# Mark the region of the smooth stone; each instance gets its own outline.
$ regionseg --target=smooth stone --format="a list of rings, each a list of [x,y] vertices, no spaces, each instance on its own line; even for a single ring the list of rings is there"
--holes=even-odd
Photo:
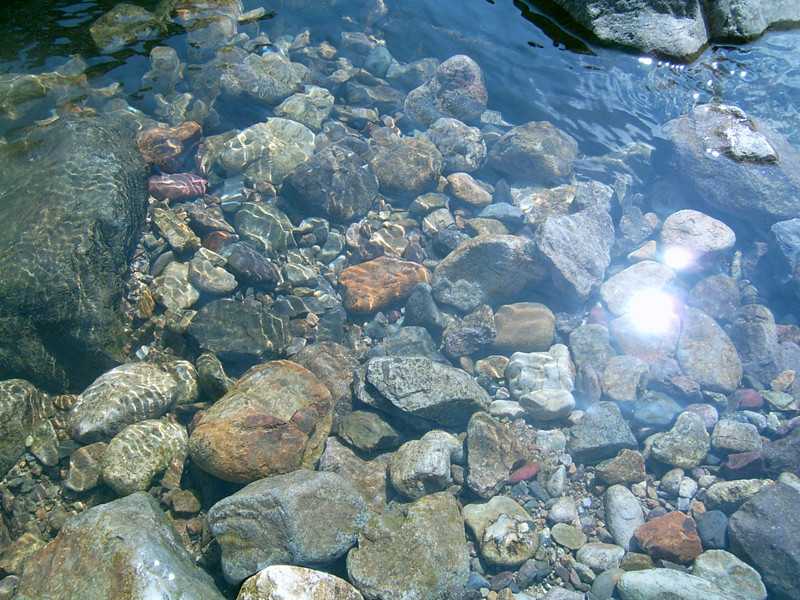
[[[296,245],[292,232],[293,226],[287,216],[274,205],[264,202],[245,202],[235,215],[234,220],[236,231],[259,250],[263,252],[283,250]]]
[[[466,123],[472,123],[486,110],[488,96],[482,72],[478,64],[471,58],[465,55],[455,55],[438,65],[428,81],[410,92],[405,101],[405,111],[413,118],[429,126],[440,118],[454,118]]]
[[[680,414],[670,431],[653,436],[650,451],[653,458],[671,466],[688,469],[699,466],[706,457],[711,447],[711,438],[706,429],[703,421],[698,415],[692,412],[685,411]]]
[[[383,256],[372,260],[348,267],[340,273],[339,282],[344,289],[344,303],[348,310],[361,314],[377,311],[407,298],[417,284],[430,282],[431,273],[423,266],[413,262]]]
[[[796,509],[800,496],[800,492],[789,486],[779,484],[765,487],[750,498],[731,516],[728,531],[732,552],[756,568],[762,578],[770,597],[793,599],[800,597],[796,583],[796,574],[800,566],[800,544],[795,534],[800,526],[800,517]]]
[[[783,472],[788,472],[800,477],[800,428],[795,427],[784,437],[776,440],[764,446],[764,456],[769,474],[775,477],[779,475]]]
[[[239,241],[224,246],[220,251],[227,260],[226,267],[240,280],[246,283],[259,284],[278,284],[281,280],[281,275],[277,268],[265,253],[249,242],[245,241]]]
[[[594,206],[569,215],[553,215],[547,218],[537,230],[535,236],[536,247],[542,255],[549,270],[551,279],[556,290],[580,301],[584,301],[602,285],[607,267],[611,260],[611,248],[614,242],[614,228],[610,213],[598,206]]]
[[[215,265],[205,254],[211,252],[202,247],[195,255],[189,263],[188,274],[188,280],[191,285],[201,291],[218,295],[224,295],[230,293],[237,287],[238,283],[234,275],[218,264]],[[206,253],[201,253],[202,249]],[[223,263],[226,262],[223,258]]]
[[[359,450],[370,452],[376,450],[396,447],[402,442],[402,437],[399,432],[376,413],[358,410],[344,416],[339,424],[338,435],[344,440]]]
[[[447,492],[439,492],[419,499],[410,504],[392,504],[381,515],[375,517],[359,532],[358,547],[351,550],[347,557],[347,572],[349,581],[368,598],[401,598],[405,600],[425,600],[442,597],[452,588],[460,588],[466,585],[469,572],[469,556],[463,523],[455,498]]]
[[[563,419],[569,416],[572,412],[575,406],[575,399],[570,391],[564,390],[545,389],[541,390],[535,390],[523,395],[519,398],[519,402],[525,412],[535,420],[542,421],[549,421]]]
[[[744,600],[744,596],[734,595],[715,586],[706,580],[674,569],[659,568],[634,571],[628,571],[621,576],[617,583],[617,590],[623,600],[660,600],[673,597],[683,600]]]
[[[274,110],[275,116],[286,118],[298,122],[315,131],[320,131],[325,121],[329,118],[334,106],[334,97],[329,91],[321,87],[308,84],[304,86],[304,91],[295,93],[283,100]]]
[[[781,352],[775,322],[772,312],[765,306],[758,304],[749,304],[739,307],[730,317],[730,324],[727,329],[727,333],[739,354],[743,368],[743,373],[752,377],[766,384],[777,378],[783,370]]]
[[[468,450],[467,459],[467,475],[466,482],[471,491],[483,498],[491,498],[509,481],[509,474],[515,465],[531,458],[518,437],[512,429],[487,413],[481,411],[473,414],[467,426],[466,446]]]
[[[492,203],[492,196],[486,185],[474,179],[469,173],[463,172],[455,172],[447,176],[448,185],[446,189],[452,197],[462,201],[469,205],[481,208]]]
[[[604,571],[611,569],[617,569],[623,556],[625,555],[625,550],[619,545],[597,542],[592,542],[584,545],[576,552],[576,559],[580,562],[588,566],[598,575]]]
[[[538,225],[542,223],[549,217],[553,215],[564,215],[595,206],[603,209],[607,212],[611,210],[611,199],[614,194],[613,188],[595,181],[586,181],[573,184],[564,184],[551,188],[543,188],[539,186],[514,187],[510,188],[510,194],[514,203],[524,214],[527,222]]]
[[[586,543],[587,539],[586,535],[574,526],[563,523],[556,523],[551,529],[551,534],[553,538],[558,544],[574,551],[580,549]]]
[[[334,575],[325,572],[292,565],[273,565],[263,569],[243,582],[238,594],[235,600],[284,600],[290,598],[294,600],[363,600],[362,595],[351,585],[346,581]]]
[[[732,229],[722,222],[696,210],[684,209],[671,214],[664,221],[661,231],[661,245],[662,251],[667,258],[672,254],[680,255],[680,259],[688,264],[683,268],[690,272],[698,272],[712,266],[717,259],[721,258],[735,246],[736,236]]]
[[[745,596],[754,600],[765,600],[767,596],[767,591],[757,571],[732,554],[723,550],[707,550],[696,558],[692,567],[692,574],[708,581],[724,591]]]
[[[709,486],[704,502],[709,510],[719,510],[730,516],[740,508],[742,504],[761,490],[772,485],[769,480],[755,479],[742,479],[731,481],[719,481]]]
[[[556,523],[564,523],[569,524],[575,522],[578,517],[578,508],[574,499],[568,496],[564,496],[556,499],[555,503],[549,508],[547,515],[547,521],[552,525]]]
[[[426,136],[402,137],[385,127],[372,132],[371,148],[372,152],[368,159],[369,168],[378,180],[381,193],[391,196],[396,195],[413,197],[432,190],[435,187],[442,170],[443,162],[441,154]]]
[[[635,308],[635,302],[638,295],[646,291],[662,292],[668,289],[675,281],[676,275],[672,269],[665,265],[652,261],[641,261],[630,266],[605,281],[600,288],[600,296],[610,311],[616,315],[620,315],[630,312]]]
[[[394,333],[386,337],[378,344],[370,350],[369,357],[394,356],[423,356],[444,364],[449,364],[443,356],[437,350],[438,346],[429,333],[424,327],[411,325],[402,327]],[[428,284],[418,284],[423,287]]]
[[[353,450],[344,445],[335,437],[329,437],[326,442],[324,452],[320,458],[319,471],[331,471],[339,474],[353,486],[361,495],[373,515],[380,514],[387,507],[387,497],[391,499],[393,492],[388,480],[388,464],[391,457],[390,453],[378,454],[373,458],[366,460],[357,455]]]
[[[482,167],[486,160],[487,154],[487,149],[480,130],[475,127],[471,127],[456,119],[444,117],[438,119],[430,125],[426,133],[427,137],[436,147],[442,155],[444,162],[443,172],[447,173],[456,172],[473,172]]]
[[[211,577],[198,567],[165,514],[149,494],[138,492],[129,496],[93,507],[69,519],[53,540],[29,559],[20,579],[17,598],[21,600],[91,600],[99,598],[122,600],[133,598],[178,598],[213,600],[223,600]]]
[[[366,402],[371,399],[373,406],[399,416],[409,416],[448,427],[465,425],[475,411],[489,409],[490,397],[466,372],[435,362],[428,358],[419,356],[372,357],[367,363],[365,379],[367,397],[362,394],[361,399]]]
[[[112,53],[120,50],[125,46],[140,40],[151,39],[158,34],[163,26],[159,21],[157,15],[133,4],[121,3],[104,13],[91,25],[89,32],[100,53]]]
[[[471,311],[483,304],[498,304],[512,300],[528,283],[545,278],[545,269],[536,255],[534,243],[526,238],[508,235],[491,235],[469,238],[460,244],[438,264],[434,271],[431,283],[434,300],[451,305],[465,312]],[[503,269],[487,269],[486,264],[502,265]]]
[[[64,482],[65,488],[77,493],[88,491],[98,485],[101,481],[103,456],[107,447],[105,442],[96,442],[79,448],[70,455],[69,470]]]
[[[489,563],[505,567],[519,566],[529,559],[532,558],[539,546],[538,532],[529,514],[518,504],[508,496],[495,496],[485,503],[473,503],[465,505],[463,509],[464,521],[478,541],[481,554]]]
[[[187,157],[199,142],[202,134],[202,127],[193,121],[186,121],[174,127],[156,127],[141,132],[137,137],[137,144],[144,159],[149,163],[155,164],[162,171],[170,173],[180,172],[183,164]]]
[[[662,516],[656,517],[637,527],[633,535],[639,546],[652,557],[663,559],[680,564],[690,563],[702,553],[702,546],[700,538],[696,531],[696,524],[692,518],[679,511],[673,511]]]
[[[188,435],[184,427],[173,422],[158,420],[146,420],[129,425],[112,438],[105,449],[102,459],[102,480],[121,496],[128,495],[138,491],[147,491],[156,475],[165,471],[172,461],[178,461],[182,465],[188,453]]]
[[[395,451],[389,463],[390,480],[395,490],[404,497],[414,500],[429,494],[445,490],[452,482],[450,466],[453,448],[460,448],[461,445],[455,437],[442,431],[427,432],[421,439],[407,441]]]
[[[633,356],[620,355],[608,359],[600,376],[600,381],[603,394],[608,399],[623,404],[630,404],[635,402],[641,397],[645,390],[649,376],[649,369],[647,363],[641,359]]]
[[[676,353],[676,357],[684,374],[699,383],[701,387],[710,391],[728,394],[734,391],[739,385],[742,375],[742,363],[734,345],[721,327],[709,316],[694,308],[686,307]]]
[[[649,390],[637,401],[634,407],[633,423],[641,427],[652,428],[659,431],[663,431],[671,427],[675,422],[679,414],[684,410],[682,406],[676,402],[673,398],[661,392]],[[705,419],[703,424],[707,425]]]
[[[497,333],[497,337],[491,347],[498,352],[534,352],[547,351],[552,344],[555,334],[555,317],[550,309],[543,304],[532,302],[522,302],[513,304],[507,304],[498,308],[494,316]]]
[[[195,424],[189,440],[189,448],[192,459],[201,469],[223,480],[244,483],[304,468],[313,468],[319,459],[332,423],[330,391],[309,371],[296,363],[281,360],[264,363],[249,370],[226,395],[206,410]]]
[[[222,551],[222,571],[228,583],[236,584],[270,565],[291,564],[313,568],[327,566],[344,556],[356,543],[358,532],[370,518],[366,502],[345,479],[336,473],[300,469],[289,473],[258,480],[218,502],[208,510],[207,521],[210,530],[219,543]]]
[[[514,128],[502,135],[489,152],[489,162],[493,168],[512,176],[542,182],[547,182],[567,176],[571,171],[578,151],[578,144],[572,137],[545,121],[539,122],[532,121]]]
[[[97,378],[77,399],[70,411],[68,419],[68,429],[71,437],[86,443],[110,439],[126,426],[136,422],[160,417],[174,405],[182,403],[186,389],[173,374],[153,364],[147,363],[128,363],[115,368]]]
[[[727,531],[728,523],[728,517],[722,511],[716,510],[708,510],[707,512],[697,515],[695,518],[697,525],[697,531],[702,543],[704,549],[726,549],[728,546]]]
[[[592,583],[590,592],[598,600],[611,600],[616,588],[617,581],[625,571],[620,568],[613,568],[599,574]]]
[[[739,290],[735,280],[726,274],[719,273],[707,277],[698,281],[690,290],[688,304],[702,311],[719,322],[725,322],[739,308],[740,302]]]
[[[200,293],[189,281],[189,263],[170,262],[161,274],[153,280],[152,291],[153,298],[168,309],[177,312],[191,307],[200,297]]]
[[[615,456],[624,448],[636,450],[638,445],[634,436],[616,403],[603,401],[593,404],[585,412],[579,424],[573,426],[570,430],[570,437],[567,444],[567,450],[576,463],[595,464],[605,459]]]
[[[519,398],[531,392],[541,390],[563,390],[572,391],[574,387],[574,367],[570,359],[569,349],[562,344],[555,344],[546,352],[538,352],[528,353],[516,352],[512,354],[504,373],[509,389],[514,397]]]
[[[615,543],[626,551],[630,550],[631,541],[635,530],[644,523],[644,514],[638,500],[627,487],[617,484],[609,487],[604,494],[603,499],[608,529]]]
[[[718,452],[725,454],[747,452],[761,452],[763,448],[762,441],[757,428],[752,424],[724,418],[717,422],[713,429],[711,437],[711,446]]]

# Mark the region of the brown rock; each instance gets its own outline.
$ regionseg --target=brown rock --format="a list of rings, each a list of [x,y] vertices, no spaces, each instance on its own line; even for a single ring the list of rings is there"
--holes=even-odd
[[[638,451],[627,449],[623,449],[616,457],[603,461],[596,466],[596,472],[599,478],[609,485],[637,483],[645,480],[646,476],[644,457]]]
[[[684,564],[692,562],[702,551],[701,541],[697,533],[695,520],[679,511],[674,511],[649,521],[641,525],[634,530],[634,537],[642,549],[653,558],[662,558],[675,563]]]
[[[358,313],[368,313],[381,309],[407,297],[418,283],[431,281],[431,273],[424,267],[416,263],[385,257],[379,257],[373,260],[349,267],[342,271],[339,280],[344,289],[345,305],[348,310]]]
[[[187,121],[177,126],[169,128],[156,127],[142,132],[138,137],[137,142],[140,150],[145,160],[156,165],[161,170],[170,173],[180,172],[186,158],[199,143],[202,133],[201,126],[192,121]]]
[[[190,438],[189,444],[191,457],[200,468],[223,480],[243,483],[304,468],[313,470],[322,452],[325,440],[332,426],[331,393],[310,371],[293,362],[278,360],[253,367],[234,386],[229,392],[207,410],[197,422]]]
[[[760,478],[765,475],[766,467],[763,452],[749,452],[737,453],[728,455],[727,459],[720,465],[719,475],[727,480]]]
[[[494,350],[513,352],[530,352],[547,351],[553,343],[555,332],[555,318],[551,310],[543,304],[532,302],[522,302],[500,306],[494,317],[497,330],[497,336],[492,346]]]
[[[80,448],[73,453],[70,458],[70,467],[65,482],[65,487],[71,491],[80,493],[88,490],[99,484],[102,471],[102,460],[106,450],[107,444],[103,442],[97,442]]]

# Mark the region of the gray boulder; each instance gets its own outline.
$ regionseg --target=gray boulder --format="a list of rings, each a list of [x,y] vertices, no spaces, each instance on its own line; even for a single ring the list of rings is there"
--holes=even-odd
[[[742,367],[741,360],[733,344],[722,328],[710,317],[698,309],[686,307],[678,342],[676,357],[684,375],[696,381],[704,389],[725,394],[733,392],[738,386],[742,376]]]
[[[101,373],[120,363],[123,355],[122,323],[118,303],[128,262],[144,222],[147,202],[146,181],[147,168],[131,132],[123,122],[104,117],[64,117],[33,131],[27,137],[4,146],[0,154],[0,217],[3,223],[0,236],[0,306],[0,379],[23,378],[49,391],[80,391]]]
[[[509,474],[514,466],[531,457],[518,437],[510,427],[485,412],[476,412],[470,420],[467,429],[467,486],[480,497],[487,499],[497,494],[508,481]]]
[[[351,550],[347,557],[348,578],[367,600],[444,600],[449,589],[465,587],[469,572],[469,555],[462,518],[455,498],[446,491],[422,497],[411,504],[392,504],[379,516],[373,518],[359,534],[358,547]]]
[[[617,590],[623,600],[660,600],[668,598],[679,598],[683,600],[744,600],[744,596],[716,586],[705,579],[672,569],[660,568],[625,572],[617,583]]]
[[[789,0],[718,0],[706,3],[706,20],[710,34],[714,40],[744,42],[752,40],[758,37],[770,28],[786,28],[800,25],[800,4]]]
[[[287,474],[270,477],[253,482],[238,492],[216,503],[208,512],[207,521],[210,530],[219,543],[222,551],[222,569],[227,582],[238,583],[269,565],[280,564],[292,564],[311,568],[329,565],[355,545],[358,533],[369,518],[369,511],[363,499],[342,476],[332,472],[299,470]]]
[[[475,61],[466,55],[456,55],[441,63],[427,82],[409,92],[405,102],[406,112],[413,118],[427,125],[434,123],[438,118],[451,117],[466,123],[474,122],[486,109],[488,96],[481,69]]]
[[[570,437],[567,444],[567,450],[576,463],[594,464],[617,455],[619,451],[626,448],[634,450],[639,449],[636,440],[627,423],[623,417],[619,408],[614,402],[597,402],[588,408],[584,414],[581,422],[570,429]]]
[[[489,162],[493,168],[514,177],[543,182],[547,182],[566,177],[572,170],[575,157],[578,151],[577,141],[548,122],[530,122],[512,129],[503,135],[492,147],[489,153]]]
[[[435,187],[443,167],[442,155],[426,136],[401,137],[388,128],[381,128],[372,132],[371,151],[368,161],[370,170],[377,176],[381,192],[387,195],[416,196],[428,191]]]
[[[782,372],[782,358],[775,321],[772,312],[765,306],[758,304],[749,304],[739,308],[733,313],[727,332],[741,358],[744,374],[752,376],[766,386]]]
[[[179,597],[186,600],[224,600],[211,578],[196,565],[194,559],[183,548],[183,542],[167,517],[148,493],[138,492],[127,497],[97,506],[69,519],[54,539],[29,559],[20,578],[17,600],[96,600],[100,598],[111,600],[165,600]]]

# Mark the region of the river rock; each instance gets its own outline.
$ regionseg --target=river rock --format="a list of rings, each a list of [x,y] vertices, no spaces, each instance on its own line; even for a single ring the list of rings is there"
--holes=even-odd
[[[701,311],[687,306],[684,315],[676,353],[676,357],[684,374],[699,383],[702,388],[727,395],[737,388],[742,376],[742,367],[741,360],[731,340],[713,319]]]
[[[296,121],[315,131],[320,131],[325,121],[329,118],[334,106],[334,97],[327,89],[312,85],[304,85],[304,91],[293,94],[281,102],[274,110],[275,115]]]
[[[269,565],[290,564],[314,568],[330,565],[355,545],[358,534],[369,518],[369,512],[363,498],[338,473],[301,470],[258,480],[218,502],[208,510],[207,522],[210,530],[219,543],[222,551],[222,570],[227,581],[236,584]]]
[[[569,335],[569,347],[576,367],[580,369],[587,367],[600,371],[607,360],[616,355],[614,350],[609,341],[609,332],[605,326],[595,323],[587,323],[572,330]]]
[[[702,311],[719,322],[726,322],[740,305],[739,290],[736,281],[727,275],[721,273],[711,275],[697,282],[691,289],[688,300],[688,304]]]
[[[128,363],[115,368],[96,379],[84,392],[79,395],[69,414],[68,427],[71,437],[86,443],[110,439],[126,426],[136,422],[160,417],[176,403],[182,403],[181,396],[185,389],[174,375],[153,364],[145,363]]]
[[[483,304],[496,304],[511,300],[529,283],[546,278],[546,272],[541,261],[537,256],[534,243],[526,238],[509,235],[486,235],[468,239],[460,244],[436,266],[431,284],[434,298],[438,302],[449,304],[465,312],[471,311]],[[499,268],[486,268],[486,265],[497,265]]]
[[[95,600],[102,597],[111,600],[128,600],[132,598],[169,598],[182,597],[188,600],[223,600],[211,577],[198,567],[192,557],[183,548],[183,543],[168,518],[149,494],[139,491],[129,496],[91,508],[69,519],[53,540],[29,559],[20,579],[17,598],[21,600]]]
[[[620,484],[630,484],[644,481],[646,477],[644,458],[640,452],[628,449],[622,449],[616,457],[605,460],[597,464],[596,469],[596,473],[598,477],[609,485]]]
[[[442,156],[436,147],[423,135],[403,137],[385,127],[372,131],[372,138],[370,145],[372,151],[368,161],[370,170],[377,176],[381,193],[386,195],[417,196],[435,187],[443,166]]]
[[[538,529],[529,515],[521,506],[508,496],[497,496],[485,503],[466,505],[463,510],[465,522],[479,542],[481,555],[490,563],[504,567],[519,566],[534,555],[539,546]]]
[[[427,82],[409,92],[405,102],[405,110],[413,118],[427,125],[433,124],[437,119],[451,117],[466,123],[473,123],[485,110],[489,99],[480,67],[474,60],[465,55],[454,55],[439,65]]]
[[[744,600],[744,596],[721,589],[704,579],[673,569],[660,568],[624,572],[617,583],[617,590],[623,600],[659,600],[672,597],[684,600]]]
[[[734,40],[738,42],[750,41],[760,36],[769,28],[773,27],[780,28],[800,25],[800,7],[792,3],[777,2],[773,3],[764,3],[753,0],[736,0],[729,2],[715,2],[706,6],[706,19],[709,30],[713,37],[720,40]]]
[[[572,394],[568,390],[546,389],[535,390],[520,396],[519,401],[520,405],[530,417],[537,421],[552,421],[566,418],[571,414],[575,406],[575,400]]]
[[[314,468],[321,454],[332,422],[330,392],[310,371],[290,361],[271,361],[253,368],[245,374],[227,394],[204,412],[195,425],[189,440],[189,447],[192,459],[202,469],[224,480],[243,483],[303,468]]]
[[[612,402],[598,402],[588,407],[579,423],[570,429],[570,435],[567,445],[567,450],[576,463],[595,464],[603,460],[617,455],[619,451],[625,448],[635,450],[638,446],[635,438],[617,405]]]
[[[662,226],[661,235],[661,249],[668,261],[670,255],[679,257],[686,265],[682,267],[691,272],[699,272],[713,265],[717,259],[721,258],[732,249],[736,241],[736,237],[732,229],[722,222],[696,210],[687,209],[674,212],[666,218]]]
[[[748,452],[761,452],[763,448],[762,441],[757,428],[753,424],[730,419],[722,419],[717,422],[712,431],[711,442],[712,447],[718,452],[724,454]]]
[[[800,525],[800,516],[795,509],[800,498],[798,490],[782,484],[764,488],[743,504],[731,517],[728,530],[732,551],[750,564],[754,566],[761,576],[769,594],[779,598],[796,599],[800,597],[794,576],[800,566],[800,544],[795,533]]]
[[[188,268],[188,279],[190,284],[201,291],[217,295],[223,295],[231,292],[239,285],[234,275],[222,267],[228,261],[223,257],[205,248],[200,248],[189,263]]]
[[[725,550],[713,549],[704,552],[696,558],[692,566],[692,574],[708,581],[723,591],[727,591],[732,594],[738,594],[754,600],[766,600],[767,592],[759,574],[756,570]]]
[[[753,496],[763,488],[772,485],[769,480],[755,479],[740,479],[732,481],[718,481],[709,486],[706,494],[705,503],[710,510],[719,510],[729,515],[733,514],[746,501]]]
[[[245,202],[237,212],[234,218],[235,227],[237,232],[261,251],[282,250],[296,245],[292,232],[293,227],[287,216],[279,209],[275,205],[264,202]]]
[[[634,356],[621,355],[612,357],[607,360],[600,376],[600,380],[603,393],[607,399],[620,403],[629,405],[635,403],[637,399],[641,397],[645,390],[649,376],[649,369],[647,363],[641,359]]]
[[[482,305],[463,318],[455,321],[445,329],[442,335],[442,349],[446,355],[452,358],[458,358],[468,356],[491,344],[496,338],[497,332],[491,307],[487,305]]]
[[[543,256],[547,265],[555,287],[558,291],[583,302],[603,283],[605,272],[611,262],[610,253],[614,240],[614,226],[609,213],[600,207],[592,207],[573,214],[550,216],[537,230],[535,238],[537,247]]]
[[[491,188],[487,189],[486,185],[472,177],[469,173],[463,172],[455,172],[447,175],[447,190],[450,195],[456,199],[475,207],[480,208],[484,207],[492,203],[492,196],[490,192]],[[506,230],[505,226],[500,223],[496,223],[495,226],[501,229]],[[488,224],[492,220],[480,220]],[[473,219],[469,222],[475,223],[477,219]]]
[[[800,155],[781,135],[735,106],[713,103],[696,106],[690,113],[664,125],[664,132],[674,145],[674,166],[702,198],[717,210],[746,220],[753,225],[767,227],[778,221],[794,218],[800,213]]]
[[[767,465],[768,471],[771,476],[776,477],[785,471],[800,476],[800,427],[795,427],[786,436],[764,446],[764,457]]]
[[[604,494],[603,499],[608,529],[616,544],[620,546],[626,551],[630,550],[631,541],[635,530],[644,523],[644,514],[638,501],[631,491],[625,486],[617,484],[608,488]]]
[[[702,553],[701,541],[696,530],[696,524],[692,518],[679,511],[673,511],[662,516],[654,518],[639,526],[634,531],[634,537],[641,548],[654,558],[665,559],[678,564],[686,564],[691,562]]]
[[[561,390],[572,391],[574,387],[575,370],[571,360],[568,348],[562,344],[555,344],[546,352],[523,353],[519,352],[512,354],[504,372],[510,391],[515,398],[520,398],[524,395],[534,391],[543,390]]]
[[[165,470],[174,459],[183,464],[187,455],[188,436],[184,427],[172,422],[157,420],[145,420],[128,426],[112,438],[104,452],[102,462],[103,481],[120,495],[128,495],[138,491],[147,491],[154,477]]]
[[[287,174],[298,165],[311,157],[314,151],[314,133],[302,124],[286,119],[274,117],[245,129],[226,142],[221,149],[218,160],[230,175],[242,173],[253,182],[266,182],[278,185]]]
[[[243,582],[236,600],[280,600],[290,598],[297,600],[363,600],[362,596],[352,585],[340,578],[325,572],[291,565],[273,565],[263,569]]]
[[[447,173],[456,172],[473,172],[479,169],[485,163],[487,155],[487,149],[479,128],[471,127],[456,119],[446,117],[437,119],[429,128],[427,132],[428,139],[434,144],[441,154],[444,162],[443,171]]]
[[[262,54],[248,54],[243,61],[227,65],[223,68],[219,81],[222,90],[233,96],[239,97],[246,101],[254,101],[271,105],[276,105],[294,93],[300,91],[304,67],[292,63],[285,57],[277,53],[266,53]]]
[[[496,170],[514,177],[548,183],[555,179],[566,177],[571,172],[578,149],[577,141],[548,122],[543,122],[530,122],[512,129],[503,135],[492,147],[489,153],[489,162]]]
[[[348,267],[340,273],[339,282],[344,289],[344,304],[347,309],[356,313],[370,313],[407,298],[417,284],[430,282],[431,273],[420,264],[389,257],[382,256],[372,260]]]
[[[174,127],[161,127],[149,129],[140,133],[137,138],[137,143],[143,157],[147,162],[155,164],[160,170],[169,173],[175,173],[180,172],[187,158],[199,143],[202,132],[201,126],[192,121],[186,121]]]
[[[467,460],[467,484],[472,491],[482,498],[491,498],[508,482],[510,473],[515,466],[530,458],[519,438],[509,427],[485,412],[475,412],[468,424],[466,442],[468,451]]]
[[[33,384],[24,380],[13,379],[0,382],[0,474],[4,476],[26,449],[25,439],[31,435],[37,425],[44,417],[44,398]]]
[[[652,261],[641,261],[630,266],[606,280],[600,288],[600,297],[611,312],[616,315],[620,315],[631,312],[635,307],[636,296],[645,291],[653,291],[662,292],[669,289],[675,280],[676,276],[674,271],[665,265]]]
[[[391,458],[391,453],[378,454],[369,460],[363,459],[352,450],[343,444],[335,437],[331,436],[327,439],[324,451],[320,459],[319,466],[319,471],[331,471],[339,474],[359,492],[373,515],[380,514],[386,507],[387,503],[394,495],[392,487],[388,481],[388,465]]]
[[[479,410],[488,410],[490,399],[487,393],[465,372],[421,356],[372,357],[367,363],[363,389],[360,398],[372,406],[399,416],[405,415],[449,427],[465,425],[473,413]]]
[[[309,370],[328,388],[331,393],[333,404],[333,420],[331,430],[332,435],[337,433],[341,422],[352,410],[353,396],[352,387],[358,362],[350,349],[334,342],[322,341],[304,347],[301,351],[292,357],[292,361],[297,363]]]
[[[113,53],[128,45],[140,40],[152,39],[165,29],[165,24],[161,22],[157,15],[131,3],[121,2],[99,17],[90,27],[90,34],[99,51],[103,53]]]
[[[192,321],[187,331],[189,337],[202,351],[214,353],[226,367],[236,374],[240,374],[250,366],[281,355],[284,351],[288,340],[288,323],[286,319],[263,307],[260,303],[249,301],[241,302],[226,298],[212,301],[202,307]]]
[[[99,484],[102,476],[102,459],[108,444],[102,442],[98,442],[79,448],[70,455],[69,470],[63,486],[67,489],[79,493],[89,490]]]
[[[44,390],[81,392],[93,379],[122,361],[124,352],[119,334],[122,320],[117,304],[123,289],[123,278],[146,215],[147,195],[145,188],[147,167],[126,124],[113,118],[70,116],[32,130],[25,138],[5,145],[0,155],[0,215],[5,226],[0,231],[0,247],[7,249],[0,256],[0,379],[24,378]]]
[[[730,318],[731,322],[727,332],[741,359],[744,373],[766,384],[772,381],[783,371],[781,352],[778,339],[777,330],[772,312],[765,306],[758,304],[748,304],[737,309]]]
[[[200,298],[200,293],[189,281],[189,267],[188,263],[172,262],[166,266],[161,274],[153,280],[152,288],[152,297],[158,302],[169,310],[179,312],[192,306]]]
[[[495,313],[494,318],[497,331],[497,337],[492,345],[493,349],[499,352],[521,352],[525,353],[547,351],[552,344],[555,333],[555,318],[551,310],[543,304],[532,302],[521,302],[501,306]]]
[[[338,434],[342,439],[352,446],[362,451],[367,452],[395,447],[401,444],[402,440],[401,434],[377,413],[361,410],[356,410],[344,416],[339,425]]]
[[[670,432],[657,434],[653,437],[650,451],[653,458],[672,466],[686,469],[690,469],[700,465],[707,455],[711,446],[711,439],[700,416],[692,412],[686,411],[680,414]]]
[[[372,518],[359,534],[358,547],[351,550],[347,557],[347,571],[349,580],[369,600],[429,600],[433,598],[444,598],[449,589],[465,587],[469,572],[469,556],[464,529],[464,524],[454,497],[445,491],[420,498],[411,504],[392,504],[380,515]]]
[[[402,495],[413,500],[432,493],[445,490],[452,482],[450,471],[452,452],[461,453],[461,443],[453,436],[442,431],[432,431],[427,433],[419,440],[408,441],[395,451],[389,464],[390,481],[395,490]]]
[[[335,223],[343,223],[358,219],[366,215],[378,193],[378,178],[367,168],[364,160],[354,152],[337,144],[333,144],[324,148],[289,172],[285,178],[281,190],[285,197],[298,205],[303,214],[323,217]]]
[[[278,284],[282,279],[279,270],[266,254],[247,241],[238,241],[224,246],[220,251],[227,260],[226,268],[232,272],[240,281],[253,284]]]

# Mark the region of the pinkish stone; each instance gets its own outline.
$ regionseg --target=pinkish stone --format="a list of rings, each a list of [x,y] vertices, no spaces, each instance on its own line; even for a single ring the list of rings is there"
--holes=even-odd
[[[508,483],[513,485],[522,481],[531,479],[538,474],[540,467],[539,463],[535,461],[528,461],[520,467],[514,470],[509,476]]]
[[[192,199],[205,195],[207,181],[200,177],[191,173],[179,173],[175,174],[170,174],[154,175],[150,177],[148,187],[149,193],[159,200],[171,200],[171,201]]]

